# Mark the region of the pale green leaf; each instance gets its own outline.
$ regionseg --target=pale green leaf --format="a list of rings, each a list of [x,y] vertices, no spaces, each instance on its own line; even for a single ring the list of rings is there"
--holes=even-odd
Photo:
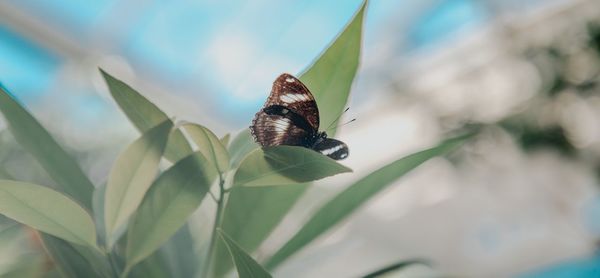
[[[445,154],[454,149],[464,142],[467,137],[462,136],[448,140],[433,148],[416,153],[395,161],[373,172],[350,186],[321,207],[301,229],[281,248],[273,255],[267,263],[269,269],[274,268],[290,256],[350,215],[353,212],[376,194],[402,176],[431,158]]]
[[[128,85],[100,69],[101,72],[108,86],[110,93],[124,113],[139,131],[143,133],[163,122],[170,119],[167,115],[154,104]],[[180,130],[175,130],[170,135],[165,153],[165,157],[172,162],[175,162],[191,153],[192,149]]]
[[[116,273],[113,273],[108,262],[104,256],[98,252],[85,247],[70,243],[58,238],[43,233],[41,236],[45,249],[52,258],[54,264],[56,265],[63,277],[74,278],[84,277],[97,278],[95,277],[102,278],[115,277]]]
[[[104,215],[105,209],[104,209],[106,190],[106,183],[103,183],[96,188],[94,192],[93,199],[93,215],[94,221],[96,225],[96,230],[98,239],[97,241],[100,246],[106,246],[106,228],[104,222]]]
[[[132,220],[128,233],[128,241],[126,254],[127,260],[127,265],[131,267],[150,255],[155,251],[186,223],[187,219],[198,207],[205,196],[216,176],[215,170],[200,152],[196,152],[183,159],[161,174],[148,191]]]
[[[334,160],[317,152],[303,147],[282,145],[263,149],[256,149],[246,157],[239,167],[235,175],[234,180],[234,185],[255,186],[286,185],[312,181],[324,178],[330,176],[351,171],[352,170],[338,163]]]
[[[234,138],[229,147],[230,161],[231,168],[237,168],[243,159],[251,152],[260,147],[253,139],[249,129],[244,129]]]
[[[219,173],[223,174],[229,169],[229,154],[224,146],[215,134],[205,127],[197,124],[189,123],[183,125],[183,127],[197,146],[199,150],[207,159],[213,163]]]
[[[79,202],[87,209],[91,209],[92,199],[92,195],[94,187],[75,160],[69,156],[44,127],[22,106],[0,85],[0,110],[3,114],[10,129],[17,142],[34,157],[56,183],[64,193],[72,197]]]
[[[361,5],[358,11],[351,21],[333,42],[307,70],[301,75],[300,80],[307,86],[314,96],[318,105],[321,123],[322,127],[326,127],[331,123],[342,113],[347,102],[352,84],[358,69],[360,57],[363,19],[367,1],[364,1]],[[331,135],[335,135],[335,125],[332,130],[328,132]]]
[[[221,142],[223,146],[228,147],[230,139],[230,137],[231,137],[229,133],[223,136],[223,137],[219,139]]]
[[[200,259],[195,252],[195,246],[188,226],[187,224],[182,227],[158,250],[141,262],[135,265],[127,277],[132,278],[160,278],[164,277],[175,278],[182,278],[197,277],[196,274]]]
[[[0,278],[28,278],[41,277],[44,271],[45,263],[45,257],[41,254],[28,254],[30,255],[25,255],[18,258],[19,262],[13,265],[11,265],[9,269],[4,269],[0,268]]]
[[[133,143],[118,157],[111,170],[106,187],[105,203],[104,207],[105,211],[104,215],[105,221],[107,239],[110,245],[117,238],[113,238],[115,231],[125,224],[130,216],[136,209],[141,202],[146,192],[152,183],[157,174],[159,163],[165,147],[169,133],[172,127],[172,122],[168,120],[149,130]]]
[[[96,235],[94,223],[90,215],[80,206],[75,202],[60,193],[46,187],[41,186],[28,183],[6,180],[0,180],[0,213],[12,219],[41,231],[80,245],[85,245],[96,248]]]
[[[142,262],[138,264],[131,270],[130,274],[125,277],[129,278],[163,278],[167,277],[172,278],[171,273],[167,262],[163,259],[162,254],[158,253],[154,253],[153,255],[147,258]],[[123,277],[123,275],[120,276]]]
[[[194,239],[190,230],[190,226],[186,224],[179,229],[159,250],[166,263],[169,267],[169,274],[170,278],[183,278],[194,277],[199,268],[199,263],[203,258],[197,254]]]
[[[218,232],[223,242],[228,250],[235,265],[240,278],[254,278],[273,277],[258,263],[245,251],[232,239],[221,230],[218,231]]]

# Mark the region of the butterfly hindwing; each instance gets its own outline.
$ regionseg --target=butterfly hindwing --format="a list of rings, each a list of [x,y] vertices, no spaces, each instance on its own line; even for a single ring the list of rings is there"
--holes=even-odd
[[[319,142],[312,147],[312,149],[335,160],[340,160],[348,157],[349,153],[349,149],[346,144],[338,140],[329,138],[324,138]]]
[[[250,128],[255,139],[262,147],[280,145],[292,145],[303,146],[306,139],[311,134],[304,129],[303,129],[295,125],[291,119],[282,115],[274,114],[267,114],[264,109],[257,113]]]

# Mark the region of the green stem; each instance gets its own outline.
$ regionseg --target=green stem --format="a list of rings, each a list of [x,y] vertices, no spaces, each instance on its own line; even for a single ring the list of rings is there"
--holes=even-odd
[[[202,266],[203,266],[202,276],[203,278],[208,277],[211,266],[212,259],[213,255],[214,255],[217,237],[217,230],[221,224],[222,213],[224,205],[224,197],[226,192],[224,186],[225,181],[221,174],[219,179],[219,197],[217,201],[217,208],[210,241],[208,252],[205,260]]]

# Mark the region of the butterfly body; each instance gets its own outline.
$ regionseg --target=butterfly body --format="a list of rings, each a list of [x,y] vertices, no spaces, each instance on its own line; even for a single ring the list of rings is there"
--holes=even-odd
[[[318,131],[319,125],[319,114],[316,102],[313,96],[305,85],[301,81],[289,74],[284,73],[275,80],[271,93],[264,106],[255,116],[250,127],[251,132],[256,142],[264,147],[280,145],[290,145],[306,147],[314,150],[337,160],[346,158],[348,155],[348,146],[339,140],[327,138],[327,133]]]

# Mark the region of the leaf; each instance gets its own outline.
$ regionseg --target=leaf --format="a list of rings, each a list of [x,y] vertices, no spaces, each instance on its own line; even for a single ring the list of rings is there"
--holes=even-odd
[[[282,145],[268,148],[255,150],[247,156],[241,164],[234,177],[234,185],[255,186],[284,185],[313,181],[337,174],[353,171],[352,170],[338,163],[334,160],[317,152],[303,147]]]
[[[104,207],[106,191],[106,183],[103,183],[96,188],[93,195],[93,215],[94,221],[96,225],[96,231],[98,239],[97,241],[100,246],[106,246],[106,227],[104,223],[104,213],[105,209]]]
[[[226,246],[237,269],[240,278],[251,278],[272,277],[268,272],[249,255],[232,239],[221,230],[218,231],[218,232],[223,242]]]
[[[183,159],[167,170],[156,180],[146,195],[131,223],[128,234],[128,242],[126,254],[128,267],[131,267],[153,253],[176,232],[179,228],[185,224],[188,218],[198,207],[205,196],[216,175],[212,167],[200,152],[196,152]]]
[[[75,278],[84,277],[97,278],[114,277],[114,276],[108,263],[104,257],[99,253],[81,246],[69,243],[59,238],[54,237],[50,235],[42,234],[41,237],[45,248],[64,277]]]
[[[149,130],[127,148],[117,159],[111,170],[106,187],[105,204],[105,222],[107,239],[109,243],[116,239],[114,235],[117,229],[124,225],[128,219],[141,202],[146,192],[152,183],[158,170],[159,163],[165,147],[169,133],[172,127],[172,122],[168,120]]]
[[[195,277],[198,270],[198,262],[203,260],[195,253],[195,243],[191,233],[189,225],[186,224],[179,229],[159,250],[162,256],[169,267],[169,277],[174,278],[182,278]]]
[[[420,260],[406,260],[408,261],[403,261],[387,266],[383,268],[370,273],[362,277],[365,278],[372,278],[381,277],[382,275],[389,274],[391,273],[400,271],[405,268],[416,264],[423,264],[427,265],[428,263],[426,261]]]
[[[230,139],[230,135],[229,133],[223,136],[223,137],[219,139],[221,142],[223,146],[227,147],[229,143]]]
[[[4,180],[0,180],[0,213],[19,222],[44,232],[77,244],[90,246],[96,248],[96,236],[95,227],[92,219],[88,213],[75,202],[60,193],[46,187],[22,182]]]
[[[312,65],[299,77],[310,89],[317,100],[323,125],[327,125],[340,114],[346,104],[350,88],[354,78],[360,54],[360,42],[362,34],[362,22],[366,3],[365,1],[346,27]],[[278,224],[310,185],[300,184],[295,186],[277,187],[235,187],[230,196],[230,200],[226,206],[223,227],[227,233],[243,247],[247,250],[254,251]],[[254,141],[248,129],[244,129],[232,142],[229,148],[232,168],[237,168],[248,153],[259,147]],[[226,264],[228,260],[218,260],[217,273],[225,273],[228,269]],[[332,130],[329,135],[334,135],[336,130]],[[237,232],[232,234],[232,230]]]
[[[131,270],[130,274],[125,277],[136,278],[159,278],[172,277],[170,271],[169,267],[165,261],[160,253],[155,253],[142,262],[138,264]],[[119,276],[124,277],[124,275]]]
[[[16,180],[10,173],[3,168],[0,168],[0,179],[3,179]]]
[[[364,1],[356,14],[344,30],[335,40],[305,72],[301,75],[300,79],[310,90],[313,93],[319,108],[321,124],[330,125],[342,112],[346,104],[353,81],[358,69],[360,57],[363,19],[367,1]],[[329,134],[334,135],[336,126]]]
[[[259,147],[252,137],[249,129],[245,129],[238,134],[233,140],[229,148],[230,158],[230,162],[231,168],[237,168],[240,164],[243,159],[251,152]]]
[[[19,262],[12,266],[7,270],[0,268],[0,277],[5,278],[12,278],[35,277],[40,277],[44,270],[44,259],[43,255],[37,254],[32,254],[28,255],[22,256],[18,258]]]
[[[23,235],[23,233],[22,226],[18,223],[13,221],[12,219],[6,218],[6,223],[0,226],[0,246],[5,247],[9,244],[18,241],[19,236]]]
[[[154,104],[147,99],[138,92],[123,82],[115,78],[101,69],[100,71],[104,78],[111,94],[121,109],[138,130],[143,133],[163,122],[170,119],[167,115]],[[173,163],[184,157],[192,153],[192,149],[180,130],[176,130],[170,134],[167,147],[165,153],[165,157]]]
[[[281,220],[285,216],[285,212],[292,208],[298,199],[308,188],[309,184],[297,184],[292,186],[234,187],[229,195],[224,214],[222,229],[241,246],[246,250],[253,251],[265,240],[272,230]],[[223,276],[232,266],[231,261],[226,257],[228,256],[226,248],[222,244],[218,244],[216,249],[215,272],[217,277]]]
[[[290,256],[312,241],[318,236],[327,231],[348,216],[377,193],[411,170],[433,157],[445,154],[462,144],[468,136],[463,136],[450,139],[433,148],[422,151],[408,156],[393,162],[373,172],[350,186],[320,208],[304,226],[282,247],[270,258],[266,265],[270,269],[274,268]]]
[[[23,148],[33,155],[40,164],[61,189],[68,195],[72,197],[80,203],[87,209],[91,209],[92,197],[94,186],[84,173],[75,160],[66,153],[44,127],[30,114],[0,85],[0,111],[3,113],[12,133],[16,140]]]
[[[219,173],[223,174],[229,169],[229,156],[227,151],[223,144],[219,140],[214,133],[213,133],[207,128],[197,124],[193,124],[184,124],[183,127],[190,136],[190,137],[198,147],[200,152],[214,165]]]
[[[128,277],[134,278],[138,277],[143,278],[161,277],[180,278],[196,277],[197,268],[200,261],[194,250],[195,246],[188,225],[185,225],[178,230],[176,234],[169,239],[161,248],[135,266]]]

